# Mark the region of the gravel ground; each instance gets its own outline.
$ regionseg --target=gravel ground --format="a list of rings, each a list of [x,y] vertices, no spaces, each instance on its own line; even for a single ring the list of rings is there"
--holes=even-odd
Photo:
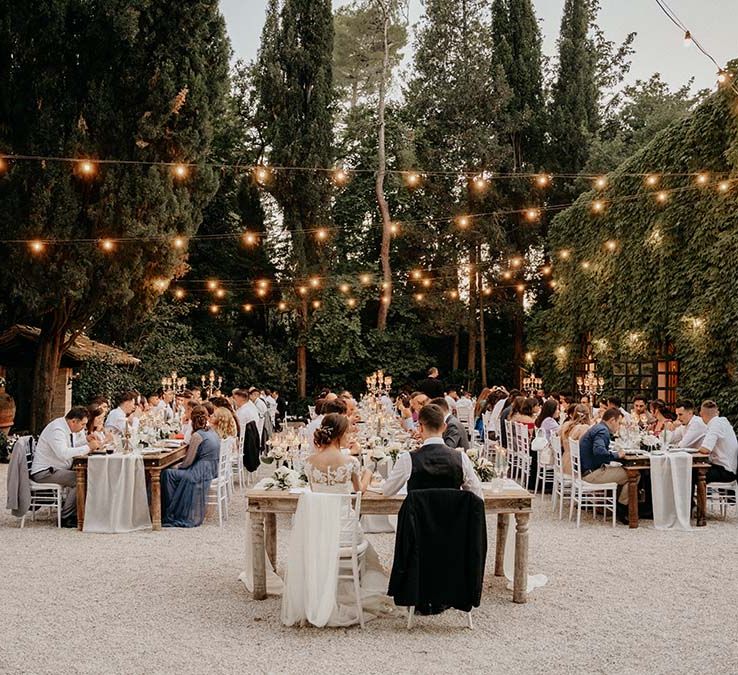
[[[494,518],[489,521],[490,551],[482,606],[474,612],[475,631],[464,630],[464,616],[452,611],[436,617],[418,617],[413,631],[407,632],[402,614],[370,622],[365,629],[285,628],[279,622],[279,597],[255,603],[237,578],[242,566],[245,500],[235,496],[230,519],[221,530],[212,518],[198,529],[95,536],[56,528],[45,517],[21,529],[7,510],[0,515],[0,626],[0,673],[335,673],[479,672],[492,673],[738,673],[737,609],[738,599],[738,522],[733,515],[724,522],[710,519],[706,528],[691,533],[659,532],[647,526],[633,532],[619,524],[616,529],[585,519],[581,529],[551,516],[549,498],[537,503],[531,526],[530,572],[548,574],[549,584],[533,592],[526,605],[514,605],[502,579],[492,577]],[[390,565],[394,535],[369,535],[382,560]],[[288,519],[279,519],[279,561],[285,561]],[[0,466],[0,501],[5,504],[5,466]]]

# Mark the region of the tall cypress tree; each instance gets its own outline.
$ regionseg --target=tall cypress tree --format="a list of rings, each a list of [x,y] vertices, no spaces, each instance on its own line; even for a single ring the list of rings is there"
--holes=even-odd
[[[596,7],[594,0],[566,0],[558,43],[558,68],[555,82],[553,86],[550,113],[550,130],[552,145],[549,168],[559,173],[576,173],[582,170],[588,159],[590,142],[599,125],[599,89],[596,81],[597,65],[597,48],[588,34]]]
[[[277,0],[272,0],[269,5],[257,68],[258,77],[257,86],[260,99],[259,114],[271,164],[284,167],[331,168],[333,159],[333,118],[332,63],[334,34],[331,0],[284,0],[281,9]],[[329,223],[332,187],[325,172],[312,170],[284,171],[277,170],[270,187],[281,208],[284,225],[291,234],[292,271],[297,280],[319,269],[322,257],[314,239],[305,231]],[[298,394],[303,398],[306,393],[307,354],[306,349],[307,303],[304,297],[298,319]]]
[[[107,0],[93,4],[82,0],[46,0],[32,3],[10,0],[0,7],[0,63],[4,64],[0,102],[0,147],[4,153],[168,162],[202,162],[209,154],[215,116],[219,113],[227,86],[228,48],[217,0],[203,0],[193,5],[152,3],[145,0]],[[47,243],[41,255],[12,244],[0,244],[0,255],[14,263],[0,268],[7,320],[40,324],[41,332],[34,374],[33,427],[37,430],[48,421],[59,362],[75,335],[106,315],[148,311],[163,289],[161,279],[171,279],[181,268],[187,253],[171,244],[175,235],[191,235],[198,229],[203,209],[217,188],[217,175],[204,165],[192,170],[187,180],[179,180],[168,168],[145,165],[99,165],[95,176],[86,176],[65,162],[16,162],[0,183],[0,237],[5,240],[39,238]],[[95,245],[100,238],[121,239],[112,254]],[[63,245],[67,239],[83,239],[90,243]]]

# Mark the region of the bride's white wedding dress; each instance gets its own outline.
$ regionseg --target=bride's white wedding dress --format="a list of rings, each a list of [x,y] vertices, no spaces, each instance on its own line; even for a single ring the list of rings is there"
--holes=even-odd
[[[347,464],[322,470],[306,462],[305,471],[311,486],[311,492],[301,495],[290,536],[288,560],[285,574],[281,616],[285,626],[307,622],[316,626],[346,626],[359,623],[353,584],[350,580],[339,579],[339,548],[351,546],[358,526],[348,499],[327,498],[327,495],[350,495],[352,491],[352,476],[360,474],[360,464],[353,458]],[[366,541],[367,545],[361,579],[361,600],[365,622],[391,610],[392,602],[386,595],[388,579],[372,546]],[[358,529],[359,544],[365,539],[362,532]]]

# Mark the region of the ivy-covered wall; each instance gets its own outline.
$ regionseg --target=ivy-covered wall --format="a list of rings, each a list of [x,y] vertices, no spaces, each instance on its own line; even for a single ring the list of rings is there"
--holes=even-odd
[[[664,344],[673,344],[681,368],[679,394],[695,399],[716,398],[723,413],[738,420],[738,98],[728,86],[713,94],[688,117],[655,136],[652,142],[607,176],[607,187],[583,194],[572,207],[561,213],[552,223],[548,243],[556,286],[551,308],[534,316],[530,328],[530,344],[548,387],[571,389],[573,360],[579,356],[582,335],[590,335],[599,373],[608,374],[614,361],[653,357]],[[642,174],[658,176],[656,185],[648,185]],[[603,200],[601,213],[592,211],[593,200]],[[709,175],[705,183],[697,180],[698,171]],[[727,180],[727,189],[721,190],[719,182]],[[731,71],[735,73],[738,62],[731,63]]]

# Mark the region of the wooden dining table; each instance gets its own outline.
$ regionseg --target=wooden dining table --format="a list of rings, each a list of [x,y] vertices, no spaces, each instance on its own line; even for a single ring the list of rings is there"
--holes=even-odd
[[[503,563],[508,524],[508,514],[514,515],[516,523],[515,542],[515,557],[513,587],[513,603],[523,603],[527,602],[527,586],[529,521],[532,510],[532,494],[520,486],[515,488],[506,486],[501,492],[494,492],[490,489],[484,489],[485,513],[497,515],[497,526],[494,576],[504,576]],[[246,491],[247,509],[250,515],[253,576],[253,599],[260,600],[266,599],[266,554],[276,570],[277,533],[276,514],[295,514],[300,494],[283,491],[252,488]],[[369,491],[361,497],[361,515],[397,515],[406,495],[386,496]]]
[[[153,530],[161,530],[162,526],[160,477],[163,470],[181,461],[186,455],[188,446],[183,444],[175,449],[163,449],[159,452],[142,454],[143,463],[150,495],[150,513]],[[77,499],[76,503],[77,515],[77,530],[83,530],[86,498],[87,492],[87,479],[88,455],[75,456],[73,463],[73,468],[76,473],[76,481]]]
[[[628,516],[629,528],[634,529],[639,527],[638,496],[638,488],[639,480],[644,471],[650,470],[650,456],[641,452],[637,453],[630,453],[626,450],[625,457],[620,460],[628,476],[628,487],[629,493],[628,500]],[[696,527],[706,526],[707,498],[706,475],[710,465],[707,455],[692,452],[692,465],[693,475],[696,479],[697,492],[696,507]]]

